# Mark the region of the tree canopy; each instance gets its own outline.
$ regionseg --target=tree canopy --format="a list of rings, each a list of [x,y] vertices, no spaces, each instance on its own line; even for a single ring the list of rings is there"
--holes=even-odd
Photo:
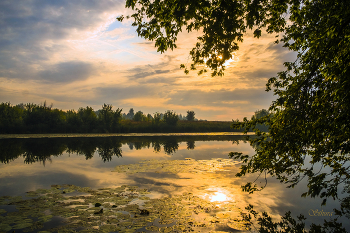
[[[202,33],[198,38],[198,42],[190,52],[192,63],[190,68],[181,65],[185,72],[206,66],[212,70],[212,75],[223,75],[225,61],[231,58],[233,52],[239,49],[239,44],[248,30],[252,30],[255,37],[259,38],[264,32],[277,35],[276,42],[297,53],[297,59],[293,62],[284,62],[285,69],[268,80],[265,90],[273,91],[276,96],[269,109],[270,115],[250,120],[245,119],[243,123],[235,123],[237,127],[254,128],[258,124],[265,124],[269,126],[269,132],[265,133],[256,129],[258,137],[253,142],[256,146],[256,153],[253,157],[237,154],[230,154],[234,157],[242,159],[247,163],[242,168],[241,175],[251,172],[263,172],[275,176],[283,182],[288,183],[293,187],[305,176],[308,180],[308,190],[305,195],[323,197],[325,204],[327,197],[337,198],[339,193],[339,185],[350,179],[349,165],[350,137],[350,78],[350,52],[350,3],[346,0],[196,0],[191,1],[173,0],[126,0],[126,7],[134,9],[134,13],[130,17],[134,19],[133,23],[139,36],[155,41],[155,45],[160,52],[176,48],[177,37],[182,30],[191,31],[196,30]],[[330,170],[326,172],[316,168],[317,164]],[[249,183],[245,188],[251,191],[256,189]],[[308,156],[312,157],[310,163],[305,163]],[[206,68],[201,68],[198,73],[206,72]],[[124,20],[122,15],[118,20]]]
[[[193,111],[188,110],[187,112],[186,119],[189,121],[194,121],[195,119],[195,112]]]

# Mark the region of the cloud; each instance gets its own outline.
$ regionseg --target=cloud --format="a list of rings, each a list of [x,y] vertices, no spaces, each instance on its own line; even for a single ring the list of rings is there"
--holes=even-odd
[[[64,109],[76,109],[87,105],[98,109],[104,102],[126,109],[133,107],[143,109],[149,113],[170,109],[183,114],[190,108],[196,110],[198,118],[228,120],[233,116],[247,116],[259,108],[267,108],[273,98],[272,93],[264,92],[267,79],[281,70],[282,63],[291,57],[291,53],[280,45],[275,45],[271,43],[275,38],[262,37],[258,40],[248,35],[235,56],[234,60],[226,70],[224,77],[210,77],[210,72],[198,77],[195,70],[186,76],[179,67],[181,63],[190,64],[189,52],[195,44],[200,32],[180,33],[177,41],[178,48],[162,54],[156,52],[153,41],[148,41],[138,37],[134,27],[130,27],[132,20],[128,20],[121,23],[114,20],[117,16],[130,13],[124,8],[125,0],[92,0],[88,1],[78,0],[74,1],[68,0],[55,1],[39,0],[24,1],[14,0],[2,0],[0,4],[0,92],[0,101],[10,101],[14,104],[22,102],[42,102],[46,100],[56,107]]]
[[[239,70],[234,73],[236,75],[243,79],[251,80],[253,81],[257,81],[257,79],[263,79],[264,82],[268,79],[277,75],[277,73],[276,69],[264,69],[254,70],[248,69],[246,70]]]
[[[152,64],[143,65],[141,66],[139,65],[127,70],[125,73],[126,73],[128,78],[131,80],[143,83],[148,81],[149,80],[154,80],[150,82],[154,83],[158,81],[155,80],[160,80],[165,81],[164,77],[168,76],[169,74],[173,74],[174,72],[179,71],[178,67],[174,66],[174,56],[165,55],[159,62]],[[148,77],[152,78],[147,80],[142,80]],[[169,82],[173,82],[171,81],[169,80]]]
[[[257,89],[238,89],[232,90],[224,89],[208,91],[198,90],[181,90],[167,96],[171,99],[166,102],[169,104],[175,104],[185,106],[214,106],[212,107],[222,106],[226,107],[233,106],[249,105],[253,106],[262,105],[266,105],[266,102],[272,101],[273,99],[272,93],[267,93],[263,90],[261,88]]]
[[[176,85],[174,84],[176,80],[177,79],[166,77],[158,77],[154,78],[148,79],[144,81],[140,81],[140,83],[145,84],[167,84]]]
[[[274,42],[270,42],[272,43],[269,43],[267,48],[266,48],[265,52],[272,55],[276,61],[278,61],[282,63],[285,62],[294,62],[297,57],[297,53],[290,50],[284,47],[282,43],[276,44]]]
[[[141,67],[137,67],[127,70],[128,71],[126,72],[131,74],[127,76],[132,80],[142,79],[147,77],[162,74],[166,74],[171,72],[171,71],[167,69],[163,70],[159,69],[154,69],[152,65],[146,65],[148,66]]]
[[[77,61],[72,61],[70,62],[64,62],[53,65],[48,69],[39,72],[38,75],[41,79],[46,81],[53,82],[61,83],[64,82],[70,82],[84,80],[88,79],[89,77],[95,73],[95,69],[94,69],[93,65],[85,62]]]
[[[68,62],[73,58],[69,56],[76,56],[67,41],[70,40],[83,39],[93,35],[94,31],[104,30],[103,26],[108,22],[113,15],[123,10],[124,1],[97,0],[93,1],[70,1],[66,0],[58,1],[50,1],[40,0],[28,1],[6,0],[0,2],[0,7],[1,11],[0,18],[0,77],[23,79],[33,79],[42,77],[35,77],[37,71],[55,63],[62,63],[62,65],[56,65],[59,70],[61,66],[65,66],[64,62]],[[55,75],[55,72],[51,70],[52,74]]]
[[[129,86],[123,87],[119,86],[109,87],[99,87],[94,89],[95,92],[99,99],[101,99],[105,101],[120,101],[125,99],[141,97],[150,96],[154,95],[154,91],[155,87],[151,87],[146,85],[138,85],[134,86]]]

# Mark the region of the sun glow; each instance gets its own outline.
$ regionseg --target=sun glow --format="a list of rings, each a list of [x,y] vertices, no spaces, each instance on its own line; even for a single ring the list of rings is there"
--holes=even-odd
[[[235,56],[233,55],[231,56],[233,57],[227,60],[222,64],[226,67],[228,67],[229,66],[231,62],[235,61],[234,58],[235,60]],[[219,60],[223,59],[222,55],[219,55],[217,56],[218,60]],[[204,63],[206,63],[208,59],[204,59]],[[209,58],[211,57],[210,55]]]
[[[214,202],[218,204],[225,202],[232,201],[233,201],[229,192],[228,191],[221,188],[209,188],[211,189],[207,189],[207,193],[203,195],[204,199],[211,201],[209,202]]]
[[[216,192],[215,194],[210,197],[210,201],[213,202],[223,202],[228,200],[228,198],[224,193],[220,192]]]

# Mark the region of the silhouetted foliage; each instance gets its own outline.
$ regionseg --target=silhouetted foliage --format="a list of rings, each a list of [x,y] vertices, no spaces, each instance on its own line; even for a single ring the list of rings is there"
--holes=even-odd
[[[252,121],[258,119],[256,120],[266,117],[272,117],[273,115],[274,114],[270,114],[268,110],[264,109],[260,110],[257,110],[251,118]],[[269,127],[267,126],[269,125],[263,124],[257,124],[252,130],[254,131],[255,129],[259,130],[263,132],[268,132]]]
[[[139,111],[134,115],[133,120],[136,121],[146,121],[147,119],[147,118],[143,113],[142,111]]]
[[[194,111],[187,111],[186,119],[189,121],[194,121],[195,119],[195,115]]]
[[[161,119],[161,114],[157,112],[155,113],[154,114],[152,122],[156,125],[158,125],[160,123]]]
[[[113,119],[113,114],[112,105],[106,104],[104,104],[101,109],[98,116],[99,120],[99,121],[105,132],[110,132],[112,127]]]
[[[274,115],[254,119],[250,121],[246,120],[241,124],[235,124],[239,127],[246,127],[247,131],[255,127],[260,138],[255,141],[258,145],[256,154],[249,159],[241,158],[247,163],[242,169],[240,175],[253,172],[267,172],[293,187],[305,176],[308,180],[308,190],[304,195],[319,196],[325,200],[329,197],[338,198],[338,185],[350,177],[349,155],[350,151],[350,96],[348,91],[350,87],[349,26],[350,5],[347,0],[301,1],[288,0],[282,1],[231,1],[217,0],[214,5],[211,1],[193,1],[167,0],[161,1],[139,0],[129,1],[125,3],[127,8],[132,8],[134,12],[131,16],[138,35],[150,40],[155,40],[155,45],[160,52],[175,48],[178,34],[184,29],[188,31],[198,30],[203,34],[198,37],[198,42],[190,53],[193,62],[189,68],[195,70],[199,64],[202,68],[198,74],[205,72],[205,66],[212,69],[212,75],[223,75],[224,63],[239,49],[238,42],[242,42],[245,32],[254,28],[253,35],[258,38],[262,35],[262,28],[268,33],[273,33],[277,36],[284,35],[276,43],[282,42],[284,47],[296,52],[297,58],[294,62],[284,62],[285,70],[270,78],[266,86],[267,92],[273,89],[277,98],[268,109]],[[314,167],[317,163],[331,168],[331,172],[315,172]],[[260,124],[269,126],[269,133],[262,132],[256,128]],[[311,166],[304,166],[305,159],[311,155]],[[188,73],[188,69],[184,64],[180,66]],[[117,20],[122,21],[125,16],[119,16]]]
[[[130,120],[134,118],[134,110],[135,109],[131,108],[130,109],[127,115],[126,114],[128,120],[129,118]]]
[[[176,126],[178,121],[178,117],[176,113],[172,111],[168,110],[164,115],[163,120],[164,118],[165,123],[172,126]]]
[[[122,118],[121,112],[123,110],[118,108],[116,111],[114,111],[112,110],[113,106],[108,104],[104,104],[101,109],[98,116],[99,122],[103,132],[107,132],[107,133],[115,131],[119,126]]]
[[[329,197],[337,199],[340,191],[340,185],[350,178],[350,155],[350,94],[350,58],[349,54],[350,40],[350,5],[348,0],[325,0],[321,1],[305,0],[262,1],[258,0],[248,1],[196,1],[166,0],[162,1],[140,0],[128,0],[125,5],[134,11],[131,16],[138,35],[150,40],[155,40],[155,45],[160,52],[175,48],[178,35],[184,28],[189,32],[195,30],[200,31],[201,35],[197,37],[198,41],[190,53],[193,61],[189,68],[184,65],[180,65],[187,73],[200,67],[199,75],[207,71],[206,67],[212,68],[212,75],[223,75],[224,63],[233,57],[233,52],[238,50],[246,32],[254,28],[253,35],[258,39],[262,34],[262,30],[283,37],[275,41],[297,54],[297,59],[291,62],[284,62],[285,70],[270,78],[266,86],[267,92],[273,89],[276,99],[268,110],[273,114],[249,120],[245,119],[243,123],[234,122],[237,128],[254,129],[259,137],[253,141],[257,148],[254,156],[239,155],[234,157],[245,162],[241,169],[240,176],[250,173],[268,173],[293,188],[306,176],[308,190],[302,195],[323,198],[323,205]],[[262,132],[258,127],[263,124],[268,126],[268,132]],[[316,166],[327,167],[331,171],[319,170],[315,171]],[[253,191],[257,187],[247,184],[246,190]],[[122,21],[125,16],[119,16],[117,20]]]
[[[123,118],[122,109],[113,110],[113,106],[108,104],[102,105],[102,109],[95,111],[90,107],[79,108],[78,111],[72,110],[64,111],[47,106],[45,102],[43,105],[29,104],[22,104],[13,106],[9,103],[2,103],[0,106],[0,133],[121,133],[176,132],[236,132],[241,130],[231,129],[230,122],[202,121],[193,121],[179,120],[179,115],[171,111],[163,113],[155,113],[153,117],[149,114],[146,116],[140,111],[134,114],[134,120]],[[129,112],[133,112],[132,108]]]
[[[93,110],[92,108],[87,106],[86,108],[79,108],[78,112],[77,114],[81,123],[81,131],[85,133],[92,132],[96,128],[98,121],[97,116]]]
[[[246,209],[247,209],[249,214],[245,216],[245,220],[249,223],[248,227],[251,231],[253,227],[260,232],[265,233],[288,233],[292,232],[297,233],[331,233],[329,232],[338,233],[345,233],[347,232],[340,222],[338,222],[337,219],[325,220],[323,225],[317,225],[312,223],[309,230],[307,232],[305,225],[305,216],[299,215],[296,219],[292,217],[290,211],[286,212],[284,216],[282,216],[281,221],[273,221],[272,217],[268,215],[268,213],[264,212],[261,214],[255,211],[253,206],[249,205]],[[255,227],[256,224],[260,227]]]
[[[24,113],[23,121],[26,126],[26,130],[30,132],[39,133],[64,132],[64,126],[66,119],[65,113],[61,110],[56,109],[52,109],[52,105],[47,106],[45,101],[44,104],[40,105],[31,104],[27,104]]]
[[[0,133],[9,133],[13,132],[18,133],[21,128],[23,124],[23,114],[24,110],[21,108],[16,106],[12,107],[10,103],[1,103],[0,106]]]
[[[80,119],[79,118],[78,114],[73,110],[68,110],[66,114],[66,132],[71,133],[79,132],[82,125],[82,123]]]

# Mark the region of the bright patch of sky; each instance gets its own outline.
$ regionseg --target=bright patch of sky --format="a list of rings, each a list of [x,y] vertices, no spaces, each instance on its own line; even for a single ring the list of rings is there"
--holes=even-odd
[[[294,59],[295,55],[287,51],[279,45],[273,45],[274,37],[264,35],[259,39],[254,39],[250,33],[245,36],[245,41],[229,63],[224,77],[210,77],[210,73],[198,77],[195,71],[187,75],[179,68],[181,63],[189,63],[189,52],[196,42],[197,32],[180,34],[177,42],[178,49],[161,54],[156,52],[153,42],[147,41],[137,35],[130,19],[121,23],[116,20],[118,16],[132,13],[130,9],[125,9],[123,1],[100,0],[84,1],[44,1],[40,0],[26,1],[0,1],[0,102],[23,103],[52,103],[54,107],[65,110],[88,106],[98,109],[105,103],[112,104],[115,108],[123,108],[123,112],[128,112],[129,108],[146,113],[164,112],[169,109],[185,115],[187,110],[194,110],[198,119],[230,121],[237,118],[250,117],[258,109],[267,109],[274,98],[272,94],[264,91],[267,80],[283,69],[282,63]]]

